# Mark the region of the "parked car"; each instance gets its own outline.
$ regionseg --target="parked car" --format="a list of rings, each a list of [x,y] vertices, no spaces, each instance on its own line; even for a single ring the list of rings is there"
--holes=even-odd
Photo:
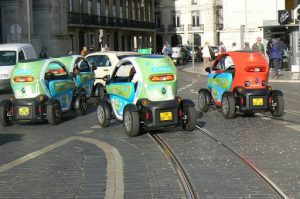
[[[81,91],[84,92],[87,98],[91,97],[95,92],[92,92],[98,89],[94,88],[94,84],[95,78],[94,69],[91,64],[87,61],[85,57],[78,55],[73,55],[71,56],[65,56],[57,58],[56,59],[63,63],[66,67],[69,73],[74,79],[76,87]]]
[[[75,82],[74,82],[72,77],[68,73],[68,71],[65,65],[55,59],[46,59],[42,60],[37,60],[21,61],[17,64],[12,73],[11,82],[14,94],[10,99],[1,101],[0,106],[0,124],[3,126],[11,125],[13,121],[42,121],[47,119],[50,124],[53,125],[60,123],[62,119],[62,113],[75,109],[78,114],[85,114],[87,106],[86,101],[86,96],[84,92],[76,92]]]
[[[10,82],[11,74],[17,62],[19,61],[37,58],[35,51],[31,44],[15,43],[11,43],[9,44],[0,44],[0,90],[7,90],[11,89]]]
[[[233,118],[237,112],[245,113],[247,115],[253,115],[255,112],[270,111],[274,117],[278,117],[282,116],[284,112],[284,102],[283,93],[279,90],[274,90],[269,86],[267,85],[268,81],[269,71],[268,63],[263,54],[255,52],[231,51],[233,52],[226,52],[218,56],[212,67],[205,68],[208,73],[208,88],[203,88],[199,90],[198,102],[200,111],[207,112],[212,104],[222,108],[223,114],[225,118]]]
[[[100,101],[97,110],[97,118],[100,126],[105,127],[109,125],[110,120],[114,118],[123,122],[127,136],[135,136],[144,131],[177,126],[181,125],[184,130],[190,131],[194,129],[196,124],[196,113],[193,101],[176,96],[176,81],[177,83],[176,69],[171,61],[168,57],[160,55],[147,55],[149,56],[132,57],[128,57],[120,61],[113,69],[112,76],[105,78],[107,82],[105,87],[106,91],[106,97]]]
[[[189,52],[189,60],[192,60],[193,56],[193,53],[194,53],[194,60],[199,62],[202,61],[203,61],[202,53],[201,52],[202,50],[200,46],[196,45],[194,47],[194,52],[193,52],[192,47],[193,46],[187,46],[187,48]]]
[[[189,59],[189,52],[185,46],[176,46],[178,47],[173,47],[172,49],[172,53],[171,57],[173,62],[174,63],[178,65],[182,65],[186,63]]]

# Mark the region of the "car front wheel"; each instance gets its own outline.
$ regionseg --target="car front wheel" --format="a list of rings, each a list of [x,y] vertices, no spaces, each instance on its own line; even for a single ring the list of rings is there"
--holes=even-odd
[[[109,114],[111,114],[108,103],[104,102],[99,102],[97,109],[96,115],[97,113],[97,119],[99,123],[100,126],[102,127],[106,127],[108,126],[110,122],[109,118]]]
[[[10,126],[12,123],[10,119],[7,114],[8,114],[10,108],[9,103],[5,103],[1,105],[0,106],[0,124],[4,127]]]
[[[187,131],[192,131],[196,127],[197,117],[196,111],[194,107],[191,107],[187,106],[184,111],[183,120],[182,128]]]
[[[205,112],[207,112],[209,110],[211,98],[210,92],[206,89],[202,89],[199,91],[198,100],[198,104],[200,111]]]
[[[77,114],[82,115],[84,115],[86,113],[88,104],[87,101],[86,95],[83,93],[81,94],[76,97],[76,101],[78,101],[78,109],[76,110]]]
[[[271,110],[271,114],[275,117],[281,117],[284,113],[284,100],[283,96],[277,95],[275,95],[271,98],[273,98],[272,101],[273,107],[274,105],[272,112]]]

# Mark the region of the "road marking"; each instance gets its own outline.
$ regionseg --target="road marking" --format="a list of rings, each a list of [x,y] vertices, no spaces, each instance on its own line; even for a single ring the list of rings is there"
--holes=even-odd
[[[102,127],[99,125],[95,125],[90,128],[94,129],[100,129]]]
[[[52,150],[62,146],[72,141],[77,140],[85,142],[96,145],[99,148],[104,151],[107,161],[107,165],[106,172],[107,170],[106,179],[106,183],[105,198],[110,199],[108,198],[113,198],[118,199],[124,197],[124,176],[123,169],[124,171],[123,159],[118,150],[114,147],[105,142],[96,139],[73,136],[68,138],[67,138],[45,147],[41,149],[34,152],[28,154],[18,159],[6,164],[0,166],[0,173],[4,172],[15,167],[19,165],[35,158]]]
[[[290,128],[296,131],[299,131],[300,133],[300,125],[286,125],[286,127]]]
[[[300,112],[299,111],[291,110],[285,110],[285,112],[292,114],[300,114]]]
[[[82,131],[76,134],[89,134],[95,132],[92,130],[84,130]]]

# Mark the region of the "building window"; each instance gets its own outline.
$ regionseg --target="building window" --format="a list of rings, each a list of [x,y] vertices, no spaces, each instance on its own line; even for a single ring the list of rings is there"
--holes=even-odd
[[[105,16],[108,17],[109,9],[109,1],[107,0],[105,2]]]
[[[68,4],[69,12],[73,12],[73,0],[68,0]]]
[[[116,17],[116,0],[113,0],[113,16]]]
[[[79,1],[80,5],[80,13],[83,13],[83,0],[81,0]]]
[[[173,16],[173,27],[180,27],[180,16]]]
[[[93,11],[92,2],[92,0],[88,0],[88,14],[91,15]]]
[[[99,16],[101,15],[101,0],[97,0],[96,8],[97,7],[96,9],[98,10],[96,12],[98,17]]]
[[[126,19],[129,19],[129,4],[128,0],[126,0]]]
[[[135,4],[133,0],[132,3],[132,19],[135,20]]]
[[[119,13],[121,20],[123,17],[123,0],[120,0],[120,9]]]
[[[198,11],[194,11],[191,13],[192,17],[192,26],[194,27],[198,27],[200,24],[200,12]]]

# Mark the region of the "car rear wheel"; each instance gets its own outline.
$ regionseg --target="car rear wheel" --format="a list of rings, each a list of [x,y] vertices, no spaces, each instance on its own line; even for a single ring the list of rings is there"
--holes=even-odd
[[[274,95],[272,98],[272,103],[274,106],[272,111],[271,112],[272,115],[276,117],[281,117],[284,113],[284,100],[283,96],[278,95]]]
[[[52,102],[53,103],[47,105],[47,117],[49,124],[54,125],[59,124],[61,122],[62,116],[62,110],[60,105],[58,101],[56,101]]]
[[[108,126],[110,122],[109,118],[110,118],[111,113],[108,103],[104,101],[100,101],[98,105],[96,115],[97,113],[97,119],[98,121],[100,126],[102,127],[106,127]]]
[[[206,112],[208,111],[210,106],[211,98],[210,92],[206,89],[202,89],[199,91],[198,100],[198,105],[201,112]]]
[[[10,126],[12,123],[10,119],[7,114],[9,113],[10,105],[9,103],[2,103],[4,104],[0,105],[0,124],[4,127]]]
[[[234,95],[230,93],[231,94],[224,94],[222,98],[222,106],[223,116],[228,119],[230,119],[234,117],[235,115],[235,100]]]
[[[184,111],[183,119],[182,128],[187,131],[192,131],[196,127],[197,117],[196,111],[194,107],[190,107],[188,105]]]
[[[138,112],[134,111],[132,111],[128,108],[125,108],[123,119],[123,122],[125,130],[127,135],[131,137],[137,136],[139,133],[139,129],[140,125]]]
[[[83,93],[82,93],[78,95],[77,94],[76,101],[78,101],[78,109],[76,109],[77,114],[82,115],[84,115],[86,113],[88,104],[87,101],[86,95]]]

